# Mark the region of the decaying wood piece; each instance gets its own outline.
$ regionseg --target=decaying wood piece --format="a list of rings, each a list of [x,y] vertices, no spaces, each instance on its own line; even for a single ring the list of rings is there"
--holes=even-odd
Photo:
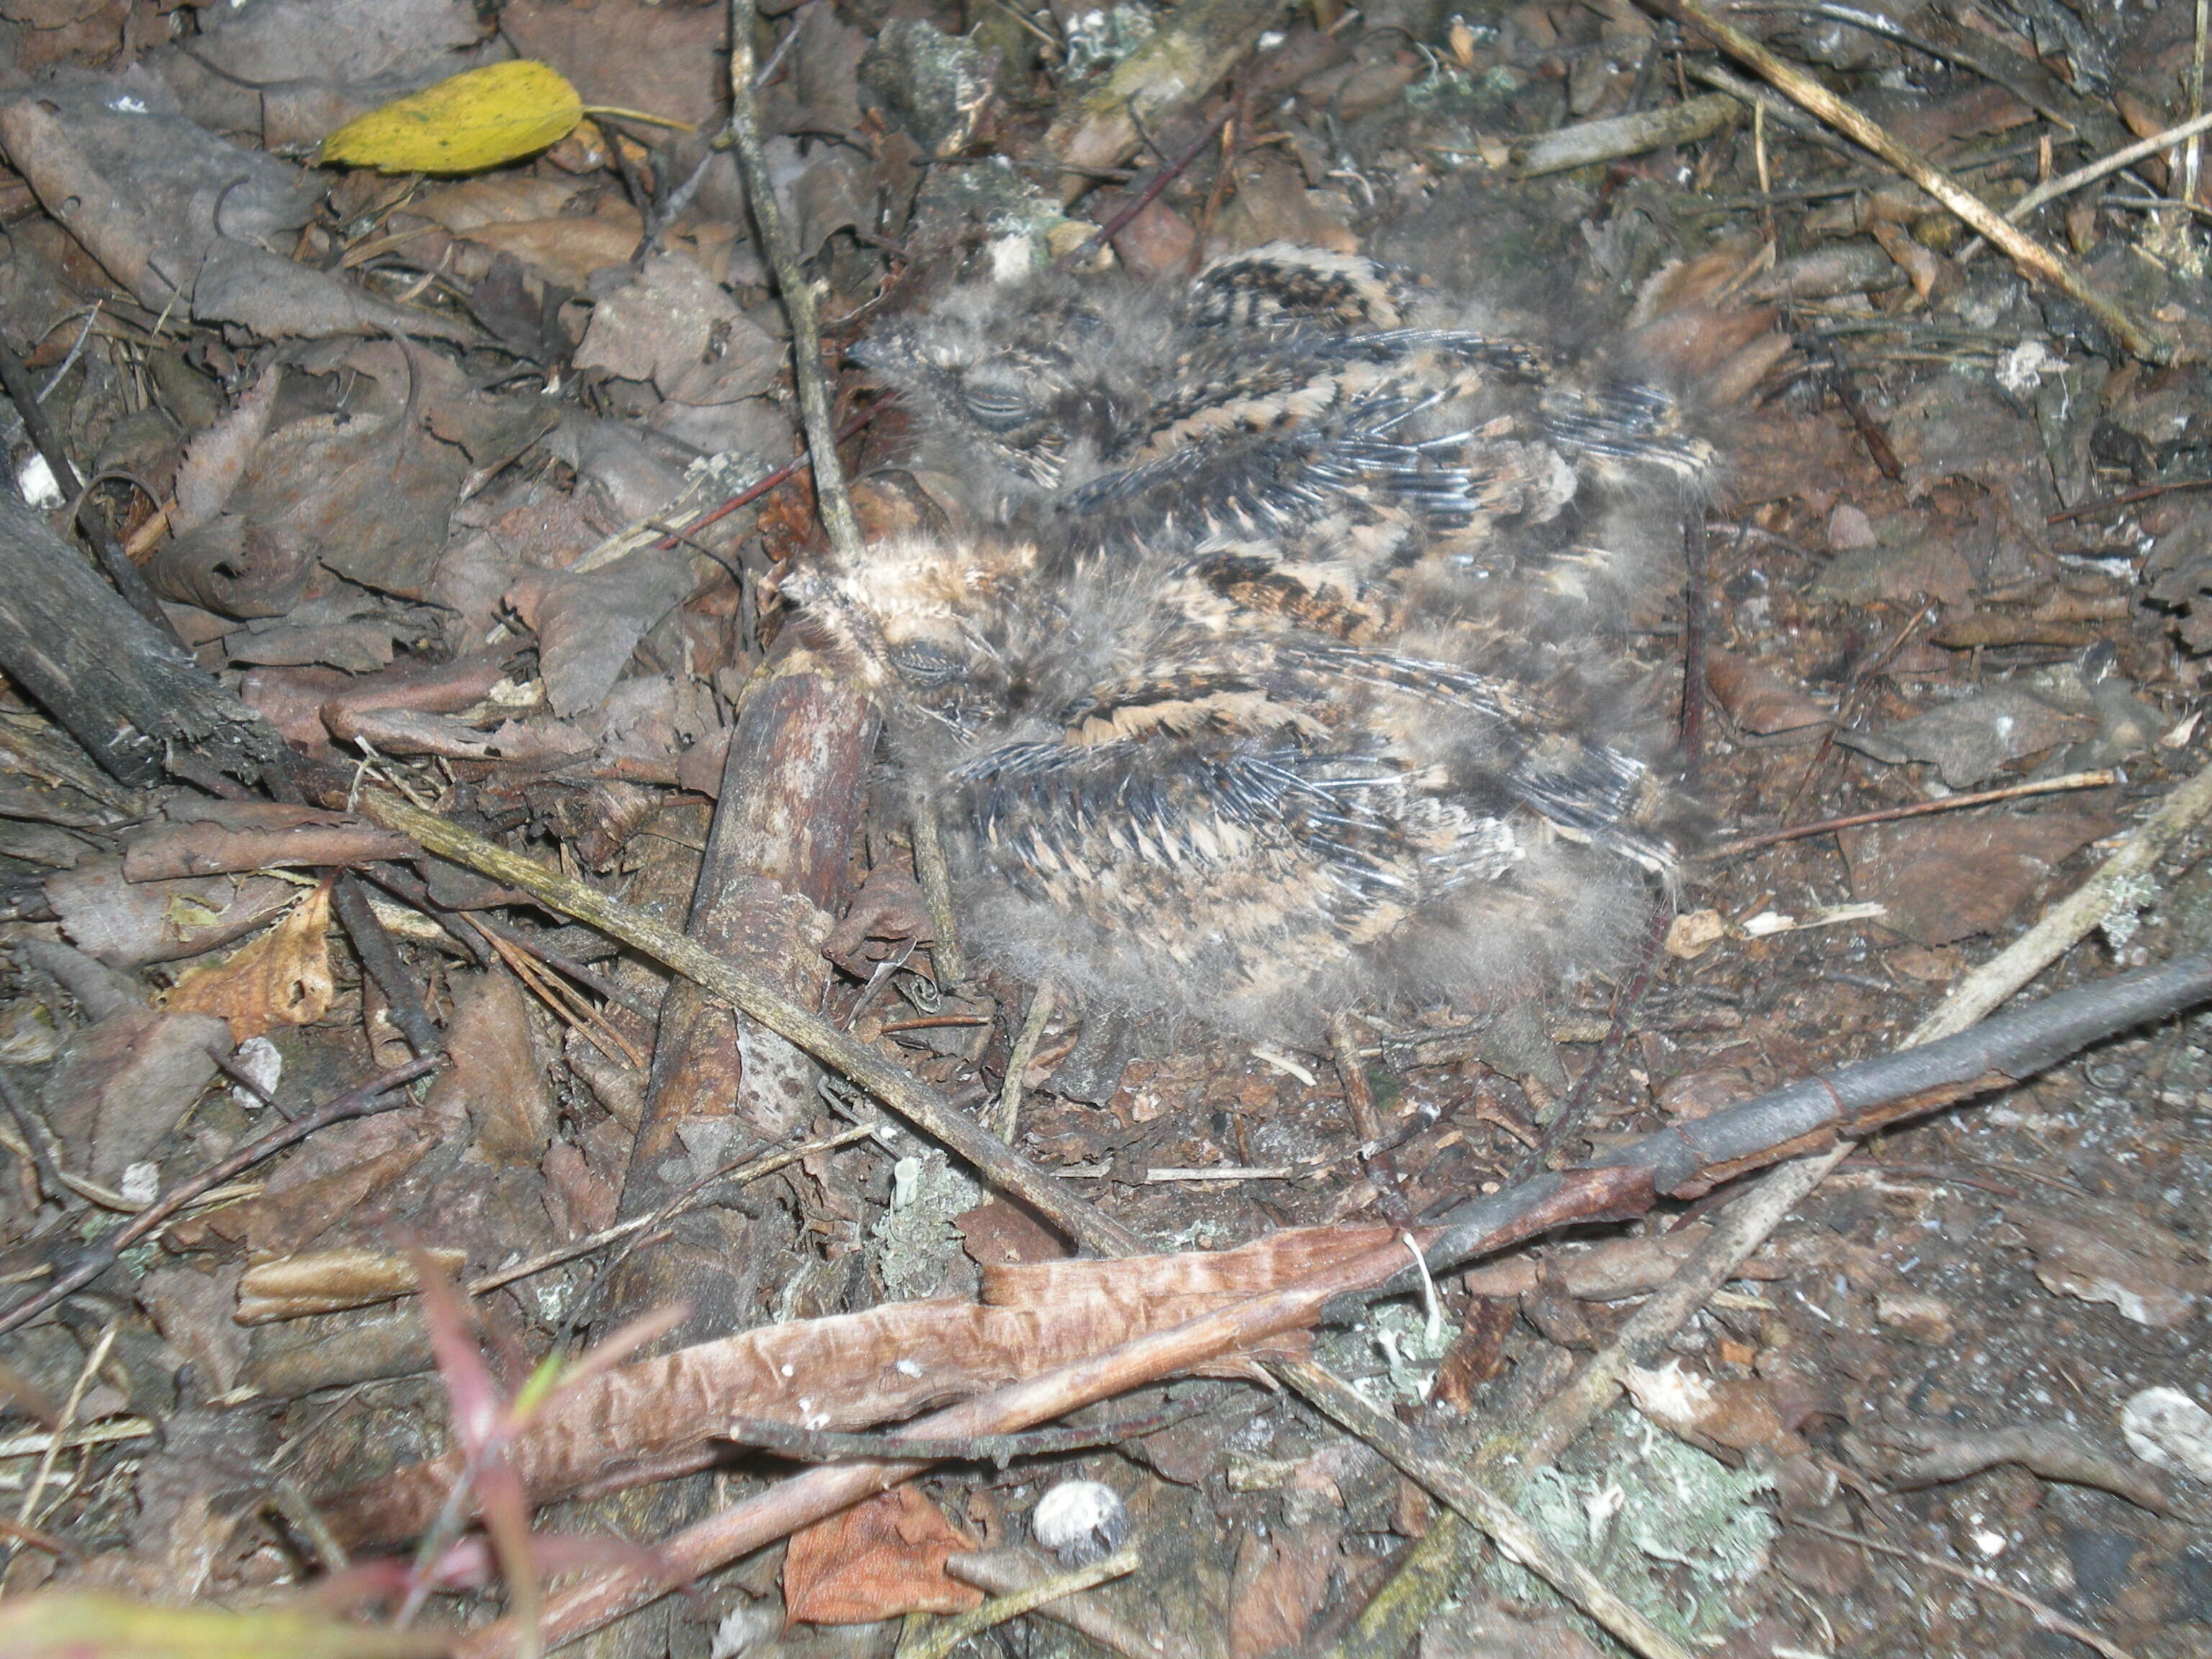
[[[135,611],[10,489],[0,489],[0,666],[118,781],[140,787],[164,781],[172,751],[200,755],[221,770],[251,780],[280,756],[281,744],[260,717]]]
[[[804,1006],[818,1006],[830,967],[819,951],[838,906],[875,738],[876,717],[864,697],[796,652],[747,696],[732,742],[685,930],[705,949],[747,966]],[[678,1138],[701,1119],[733,1119],[746,1134],[778,1145],[801,1134],[819,1109],[815,1065],[795,1045],[679,978],[663,1001],[646,1103],[617,1212],[623,1221],[655,1213],[708,1170],[692,1168]],[[682,1297],[693,1306],[695,1331],[725,1331],[750,1321],[756,1310],[722,1306],[743,1277],[729,1273],[727,1252],[741,1244],[742,1227],[720,1224],[730,1213],[701,1207],[678,1224],[675,1243],[644,1255],[621,1276],[613,1306],[656,1306]]]
[[[1698,96],[1662,108],[1584,122],[1534,135],[1511,146],[1510,166],[1514,177],[1527,178],[1592,165],[1709,137],[1740,118],[1745,107],[1736,98],[1718,93]]]

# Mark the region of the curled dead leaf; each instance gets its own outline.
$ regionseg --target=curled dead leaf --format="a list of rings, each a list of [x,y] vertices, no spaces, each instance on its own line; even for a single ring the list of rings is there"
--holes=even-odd
[[[167,1001],[168,1011],[204,1012],[228,1019],[234,1042],[241,1042],[281,1027],[310,1025],[326,1013],[335,991],[326,942],[331,917],[331,883],[326,880],[302,897],[276,925],[219,963],[192,969],[180,979]]]

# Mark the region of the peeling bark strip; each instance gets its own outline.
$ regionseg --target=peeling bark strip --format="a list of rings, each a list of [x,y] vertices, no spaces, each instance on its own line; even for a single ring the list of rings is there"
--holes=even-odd
[[[1389,1227],[1294,1229],[1232,1251],[998,1267],[986,1270],[987,1306],[948,1300],[888,1304],[864,1312],[757,1328],[620,1368],[559,1399],[513,1442],[508,1462],[536,1502],[621,1484],[617,1473],[642,1465],[657,1479],[713,1462],[725,1426],[741,1416],[836,1431],[864,1429],[1103,1352],[1135,1334],[1164,1329],[1204,1313],[1328,1274],[1364,1255],[1404,1249]],[[460,1465],[456,1455],[405,1467],[331,1498],[322,1508],[335,1533],[352,1545],[388,1544],[413,1536],[434,1517]]]
[[[258,715],[135,611],[9,488],[0,485],[0,665],[111,775],[124,783],[141,787],[163,781],[172,750],[201,753],[222,770],[252,779],[281,754],[281,743]]]

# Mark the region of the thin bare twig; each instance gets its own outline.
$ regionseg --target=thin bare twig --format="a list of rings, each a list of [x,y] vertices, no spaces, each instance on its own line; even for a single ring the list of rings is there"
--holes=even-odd
[[[2004,211],[2003,218],[2015,224],[2024,222],[2032,213],[2043,205],[2182,143],[2212,130],[2212,115],[2203,113],[2032,188]],[[1981,250],[1978,240],[1960,250],[1957,261],[1964,265]]]
[[[819,301],[822,288],[805,275],[787,231],[763,148],[757,99],[755,36],[759,19],[756,0],[731,0],[730,132],[745,179],[747,200],[791,325],[793,374],[814,473],[817,508],[833,551],[842,562],[858,563],[864,544],[838,456],[831,398],[820,351]]]
[[[384,1073],[232,1152],[190,1181],[183,1182],[129,1222],[85,1249],[70,1267],[46,1286],[0,1316],[0,1334],[14,1329],[103,1273],[129,1247],[149,1236],[193,1200],[258,1162],[337,1122],[383,1112],[404,1103],[389,1098],[397,1091],[445,1065],[445,1056],[432,1054]]]
[[[1724,858],[1790,841],[1865,825],[1970,808],[2042,794],[2108,787],[2118,781],[2118,774],[2108,769],[2079,773],[1998,788],[1838,817],[1761,833],[1721,844],[1705,851],[1707,858]]]
[[[1605,1350],[1591,1358],[1532,1420],[1491,1437],[1475,1455],[1476,1470],[1497,1470],[1515,1488],[1557,1458],[1617,1397],[1628,1369],[1648,1363],[1739,1269],[1795,1206],[1854,1147],[1844,1142],[1816,1158],[1783,1165],[1766,1173],[1749,1196],[1729,1208],[1670,1282],[1637,1309]],[[1480,1540],[1474,1527],[1510,1543],[1485,1516],[1462,1521],[1456,1514],[1441,1516],[1327,1659],[1375,1659],[1402,1651],[1441,1600],[1465,1583]]]
[[[1330,1020],[1329,1030],[1332,1056],[1343,1086],[1346,1105],[1358,1142],[1358,1151],[1383,1217],[1401,1228],[1413,1225],[1413,1215],[1403,1192],[1376,1115],[1358,1042],[1359,1033],[1352,1013],[1341,1011]]]
[[[1052,274],[1059,275],[1090,258],[1117,236],[1178,177],[1191,166],[1235,115],[1236,102],[1227,100],[1200,134],[1173,158],[1168,159],[1140,192],[1078,246],[1061,256],[1052,266]]]
[[[1036,985],[1009,1059],[1003,1082],[994,1127],[999,1137],[1011,1145],[1014,1140],[1018,1123],[1026,1073],[1035,1059],[1047,1023],[1054,1010],[1056,986],[1048,975]]]
[[[1141,1563],[1138,1550],[1131,1545],[1099,1561],[1048,1578],[1037,1583],[992,1599],[973,1611],[951,1617],[917,1642],[899,1644],[894,1659],[946,1659],[961,1644],[1003,1623],[1031,1612],[1052,1601],[1134,1571]]]
[[[933,802],[924,799],[917,801],[909,825],[914,865],[931,921],[933,976],[939,985],[958,986],[968,977],[968,966],[960,944],[957,913],[951,895],[949,871]]]
[[[1720,18],[1703,0],[1657,0],[1666,9],[1677,13],[1732,56],[1753,69],[1795,101],[1890,164],[2031,274],[2050,282],[2094,313],[2129,354],[2156,363],[2172,361],[2173,344],[2098,289],[2070,259],[2040,244],[1864,114],[1842,100],[1820,82]]]
[[[1199,1659],[1209,1651],[1198,1642],[1168,1635],[1165,1647],[1156,1646],[1154,1636],[1115,1617],[1089,1598],[1063,1598],[1036,1608],[1039,1615],[1061,1622],[1124,1659]],[[947,1559],[945,1568],[951,1576],[995,1595],[1005,1595],[1048,1582],[1056,1576],[1053,1569],[1028,1549],[1003,1548],[983,1552],[957,1553]]]

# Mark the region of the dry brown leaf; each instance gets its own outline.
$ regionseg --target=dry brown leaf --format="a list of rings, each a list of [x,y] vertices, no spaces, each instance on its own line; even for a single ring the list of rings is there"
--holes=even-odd
[[[467,240],[511,255],[524,264],[571,289],[583,289],[593,271],[625,264],[642,234],[642,219],[626,203],[607,203],[592,215],[483,223],[467,233]]]
[[[1885,904],[1884,927],[1928,946],[1942,946],[1981,933],[1997,932],[2046,880],[2061,861],[2114,828],[2111,815],[2071,807],[2046,807],[2019,817],[1954,815],[1870,826],[1839,833],[1856,899]]]
[[[1262,1655],[1296,1648],[1303,1640],[1310,1619],[1325,1600],[1332,1569],[1340,1556],[1340,1531],[1317,1522],[1279,1529],[1269,1535],[1249,1532],[1240,1542],[1233,1572],[1230,1619],[1230,1650],[1233,1659],[1257,1659]]]
[[[782,1571],[787,1626],[795,1623],[866,1624],[910,1612],[958,1613],[981,1605],[981,1592],[948,1576],[944,1565],[950,1555],[978,1548],[978,1541],[954,1524],[913,1485],[900,1486],[792,1534]]]
[[[554,1105],[530,1021],[526,995],[512,975],[497,971],[459,978],[454,988],[455,1011],[447,1031],[452,1065],[433,1087],[432,1105],[463,1105],[473,1128],[476,1145],[495,1165],[533,1165],[542,1158],[552,1137]]]
[[[1393,1229],[1364,1227],[1291,1229],[1237,1249],[1125,1259],[983,1267],[985,1294],[996,1307],[947,1300],[886,1304],[866,1312],[766,1326],[621,1368],[557,1399],[518,1435],[508,1453],[514,1472],[539,1501],[548,1501],[624,1464],[649,1459],[662,1465],[690,1451],[710,1461],[709,1439],[730,1416],[746,1415],[845,1431],[906,1418],[927,1404],[999,1385],[1182,1322],[1223,1304],[1313,1279],[1395,1237]],[[362,1543],[409,1537],[427,1526],[450,1488],[458,1463],[433,1458],[322,1499],[324,1512],[341,1537]],[[1242,1363],[1227,1358],[1201,1374],[1247,1375]]]
[[[2108,1303],[2133,1322],[2154,1328],[2179,1327],[2191,1317],[2204,1289],[2204,1273],[2189,1262],[2180,1240],[2142,1215],[2127,1213],[2118,1205],[2078,1205],[2076,1214],[2063,1216],[2014,1203],[2005,1212],[2033,1255],[2036,1276],[2047,1290],[2087,1301]]]
[[[191,1012],[216,1015],[228,1021],[234,1042],[241,1042],[283,1026],[310,1025],[327,1012],[335,990],[328,951],[331,882],[325,880],[307,894],[276,926],[219,963],[193,969],[181,978],[167,1000],[168,1012]]]
[[[281,365],[267,369],[234,409],[187,442],[173,486],[174,506],[168,517],[172,533],[180,537],[211,521],[222,509],[266,432],[283,376]]]
[[[1705,672],[1712,693],[1735,723],[1743,729],[1761,736],[1821,726],[1833,721],[1833,711],[1761,662],[1726,651],[1710,652]]]
[[[240,1325],[258,1324],[386,1301],[415,1292],[421,1277],[410,1256],[358,1247],[343,1247],[259,1262],[246,1268],[237,1284],[235,1321]],[[425,1251],[447,1275],[459,1275],[466,1266],[466,1253],[458,1249],[429,1249]]]
[[[1661,1426],[1707,1448],[1744,1451],[1762,1446],[1784,1457],[1806,1450],[1807,1443],[1787,1425],[1771,1385],[1760,1378],[1709,1379],[1675,1360],[1663,1366],[1652,1370],[1632,1366],[1622,1378],[1639,1412]]]

